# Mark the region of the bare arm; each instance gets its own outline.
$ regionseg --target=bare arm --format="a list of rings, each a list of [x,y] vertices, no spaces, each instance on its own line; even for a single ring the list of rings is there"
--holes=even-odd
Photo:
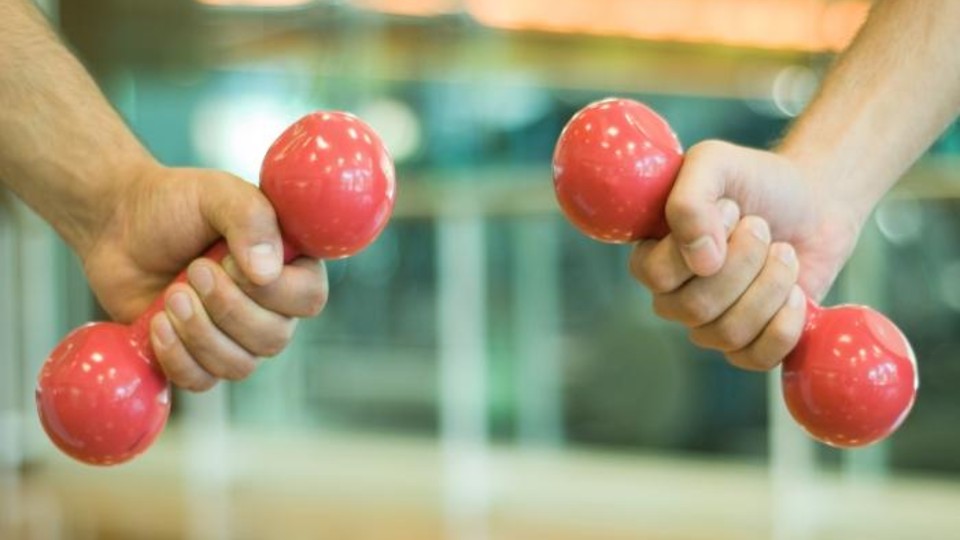
[[[960,0],[878,0],[858,36],[830,70],[816,98],[789,131],[781,145],[774,152],[751,149],[713,140],[691,147],[666,207],[672,235],[663,241],[642,243],[634,252],[630,265],[637,279],[653,291],[658,314],[691,328],[691,339],[702,346],[723,351],[732,364],[749,369],[767,369],[779,363],[798,341],[804,322],[804,308],[795,284],[815,300],[824,296],[852,252],[861,229],[875,205],[960,111]],[[746,241],[734,231],[728,242],[720,200],[735,200],[743,215],[759,216],[768,223],[771,232],[760,241]]]
[[[311,259],[302,259],[283,267],[281,241],[273,209],[259,190],[227,172],[204,169],[167,168],[156,161],[137,140],[103,96],[90,76],[60,41],[29,0],[0,0],[0,180],[52,225],[81,258],[90,285],[103,307],[118,321],[133,321],[157,295],[164,294],[166,310],[151,320],[153,346],[162,368],[174,383],[193,390],[205,390],[222,378],[239,379],[249,375],[256,365],[255,357],[276,355],[291,340],[297,317],[316,315],[326,299],[326,278],[322,265]],[[227,238],[233,263],[222,266],[198,257],[218,237]],[[167,287],[174,275],[189,265],[189,283]]]
[[[841,56],[826,78],[816,98],[792,128],[778,151],[796,162],[807,178],[832,190],[841,202],[851,206],[862,220],[913,163],[960,113],[960,3],[955,0],[879,0],[853,43]]]
[[[0,180],[54,227],[61,236],[82,256],[89,250],[92,239],[110,213],[108,209],[128,180],[142,174],[143,168],[156,165],[108,103],[84,68],[57,38],[39,12],[29,0],[0,0],[0,156]]]

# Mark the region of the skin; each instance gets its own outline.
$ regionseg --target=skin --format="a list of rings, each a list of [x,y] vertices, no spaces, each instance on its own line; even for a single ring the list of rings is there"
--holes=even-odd
[[[960,2],[949,0],[879,0],[858,35],[828,73],[813,101],[774,150],[763,151],[710,140],[690,148],[666,209],[672,234],[663,240],[643,242],[631,253],[630,268],[637,280],[652,290],[656,312],[688,327],[694,343],[723,352],[731,363],[744,369],[765,370],[777,366],[800,339],[805,315],[804,294],[816,300],[823,298],[855,247],[861,228],[880,199],[960,113]],[[770,235],[747,241],[740,228],[759,227],[758,219],[766,222]]]
[[[314,316],[322,310],[327,298],[327,278],[322,262],[303,257],[283,266],[281,239],[274,211],[259,189],[228,173],[215,170],[167,167],[157,162],[128,129],[77,59],[66,49],[34,6],[26,0],[0,0],[0,181],[50,224],[81,260],[91,288],[106,311],[116,320],[130,323],[159,295],[164,294],[166,310],[151,319],[151,340],[161,366],[174,385],[197,391],[209,389],[220,379],[240,380],[253,373],[259,358],[276,355],[291,341],[298,317]],[[231,254],[220,264],[198,257],[219,238],[226,238]],[[188,268],[189,283],[166,287],[183,268]]]

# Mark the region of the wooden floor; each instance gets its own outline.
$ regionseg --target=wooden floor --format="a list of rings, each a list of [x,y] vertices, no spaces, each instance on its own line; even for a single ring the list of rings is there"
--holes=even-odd
[[[108,469],[88,468],[58,457],[15,476],[7,472],[0,487],[0,537],[4,540],[41,539],[370,539],[657,539],[845,539],[960,538],[960,479],[897,478],[855,483],[831,476],[818,477],[816,482],[776,486],[761,465],[662,456],[496,448],[486,456],[478,455],[453,477],[443,475],[446,455],[437,441],[337,434],[250,434],[234,432],[215,438],[193,437],[170,429],[152,451],[131,465]],[[467,489],[452,508],[442,495],[450,483],[487,485],[487,499]]]

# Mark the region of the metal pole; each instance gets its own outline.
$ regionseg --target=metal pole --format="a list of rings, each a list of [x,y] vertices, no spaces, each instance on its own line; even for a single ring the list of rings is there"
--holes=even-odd
[[[444,514],[448,538],[463,540],[482,540],[489,537],[488,525],[490,490],[489,440],[487,427],[486,318],[486,287],[484,227],[481,216],[440,217],[437,224],[438,280],[439,378],[443,471]]]
[[[537,217],[525,219],[516,225],[514,237],[513,310],[516,333],[518,374],[517,379],[518,433],[521,443],[557,447],[564,439],[561,355],[559,339],[559,234],[550,218]]]
[[[786,407],[781,394],[780,370],[776,369],[768,374],[769,457],[769,470],[772,501],[771,536],[772,540],[808,540],[816,537],[822,521],[820,499],[818,495],[816,445],[795,423]]]

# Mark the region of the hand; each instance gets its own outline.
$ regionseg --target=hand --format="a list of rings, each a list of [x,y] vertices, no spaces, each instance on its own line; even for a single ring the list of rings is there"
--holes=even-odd
[[[667,204],[667,217],[672,233],[662,240],[643,242],[634,249],[630,264],[633,275],[654,293],[654,309],[663,317],[680,322],[690,328],[693,342],[723,352],[731,363],[746,369],[769,369],[778,365],[796,344],[803,329],[804,302],[800,290],[794,288],[795,283],[813,299],[820,299],[827,291],[855,245],[864,217],[850,214],[814,182],[804,178],[800,170],[787,157],[710,140],[690,149]]]
[[[257,358],[276,355],[291,341],[298,317],[317,315],[327,301],[327,278],[322,262],[302,257],[283,267],[280,234],[273,209],[260,190],[230,174],[214,170],[173,168],[150,164],[101,212],[110,218],[99,224],[90,248],[80,255],[91,287],[104,308],[118,321],[129,322],[139,316],[157,296],[164,293],[166,310],[151,321],[151,342],[163,371],[174,384],[197,392],[211,388],[219,379],[242,380],[256,368]],[[194,260],[220,237],[226,238],[231,253],[220,265],[203,258]],[[183,268],[188,268],[189,284],[177,284],[164,291]]]

